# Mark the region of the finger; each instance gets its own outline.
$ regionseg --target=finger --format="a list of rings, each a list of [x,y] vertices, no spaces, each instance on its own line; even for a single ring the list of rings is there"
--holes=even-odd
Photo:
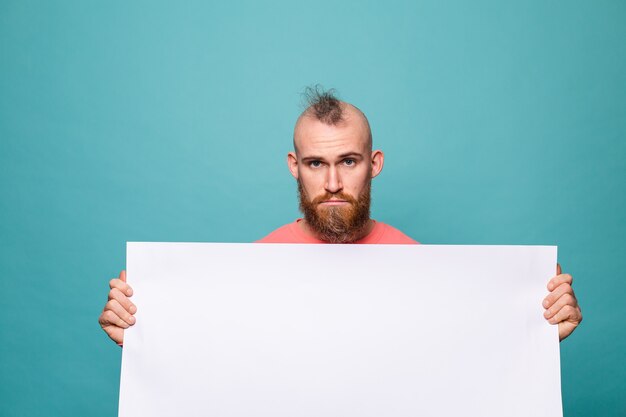
[[[562,270],[560,264],[558,263],[557,262],[556,275],[560,275],[562,274]]]
[[[570,286],[573,282],[573,278],[571,275],[567,274],[560,274],[556,276],[552,278],[551,278],[547,285],[548,290],[551,291],[560,285],[564,283],[570,284]]]
[[[124,329],[113,325],[107,325],[109,326],[104,326],[103,329],[110,338],[114,341],[120,346],[123,346],[124,333]]]
[[[117,288],[113,288],[109,293],[109,300],[116,300],[128,314],[135,314],[137,310],[136,306],[130,301],[128,297],[124,294]]]
[[[113,311],[107,308],[101,315],[99,319],[99,322],[103,328],[109,326],[113,326],[117,327],[125,329],[131,326],[126,322]]]
[[[568,337],[576,328],[580,323],[580,320],[578,323],[574,323],[569,321],[566,321],[558,323],[559,339],[561,341]]]
[[[552,317],[559,311],[564,307],[568,305],[573,307],[577,307],[578,305],[576,298],[570,293],[565,293],[549,308],[544,312],[544,316],[547,320]]]
[[[566,321],[576,323],[580,322],[581,314],[579,308],[567,305],[562,308],[551,318],[547,321],[551,324],[561,323]]]
[[[567,283],[563,283],[557,287],[546,296],[542,304],[544,308],[549,309],[563,294],[568,293],[573,295],[573,290],[571,286]]]
[[[123,281],[124,282],[126,282],[126,271],[124,270],[122,270],[119,275],[119,279]]]
[[[118,278],[119,279],[112,279],[109,283],[111,289],[117,288],[118,289],[127,296],[132,296],[133,292],[132,288],[125,282]]]
[[[135,324],[135,318],[115,299],[111,299],[113,300],[109,300],[105,306],[105,311],[108,310],[112,311],[117,316],[123,320],[123,321],[129,325]]]

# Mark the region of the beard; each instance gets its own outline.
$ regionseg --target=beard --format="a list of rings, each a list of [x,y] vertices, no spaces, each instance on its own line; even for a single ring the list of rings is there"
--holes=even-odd
[[[331,243],[350,243],[362,237],[362,232],[368,224],[370,217],[371,189],[371,179],[367,184],[365,188],[356,199],[350,195],[341,192],[335,193],[326,193],[311,200],[307,194],[300,180],[298,180],[299,207],[308,225],[321,240]],[[319,204],[332,198],[348,201],[349,205],[329,206],[324,207]]]

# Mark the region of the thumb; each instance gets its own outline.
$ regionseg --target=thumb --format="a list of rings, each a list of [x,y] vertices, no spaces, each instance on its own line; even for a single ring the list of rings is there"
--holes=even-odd
[[[560,264],[557,263],[557,275],[560,275],[562,272]],[[123,279],[125,282],[125,276],[124,274],[124,279]],[[125,271],[123,271],[124,273],[125,275]]]
[[[124,270],[122,270],[119,275],[119,279],[123,281],[124,282],[126,282],[126,271]]]

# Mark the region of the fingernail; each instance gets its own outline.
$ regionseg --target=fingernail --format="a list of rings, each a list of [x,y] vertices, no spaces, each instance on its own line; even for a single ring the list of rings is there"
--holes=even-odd
[[[127,291],[127,295],[130,295],[128,296],[132,295],[132,289],[129,288]]]
[[[135,318],[132,316],[129,317],[129,322],[132,323],[136,322],[135,321]]]
[[[136,307],[133,305],[131,305],[129,309],[129,310],[133,315],[136,311]]]
[[[551,291],[553,288],[553,284],[551,283],[548,285],[548,289]]]
[[[546,309],[549,305],[549,303],[547,299],[544,299],[543,303],[542,304]]]

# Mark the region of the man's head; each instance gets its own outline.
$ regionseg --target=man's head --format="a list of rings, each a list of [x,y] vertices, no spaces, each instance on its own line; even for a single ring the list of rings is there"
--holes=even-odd
[[[294,130],[294,151],[288,154],[289,169],[298,182],[300,208],[305,217],[306,225],[322,240],[335,243],[347,243],[361,238],[369,225],[371,179],[381,172],[385,156],[380,150],[373,151],[371,130],[366,117],[359,109],[348,103],[340,101],[330,92],[324,92],[317,89],[307,89],[308,106],[297,120]]]

